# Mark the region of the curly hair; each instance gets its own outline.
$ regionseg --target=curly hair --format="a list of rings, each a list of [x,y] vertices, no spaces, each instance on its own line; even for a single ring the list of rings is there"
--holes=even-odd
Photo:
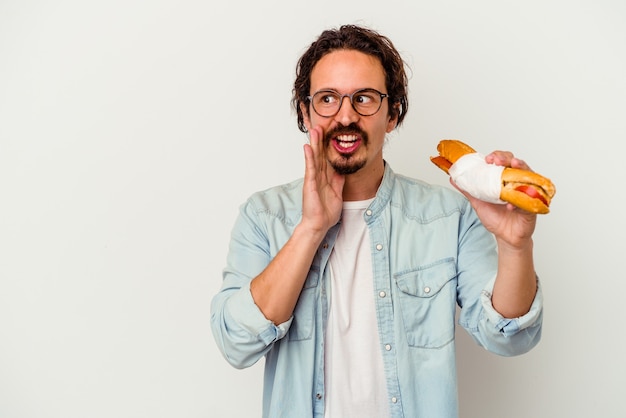
[[[338,50],[355,50],[379,58],[385,73],[385,80],[390,102],[389,111],[389,116],[397,118],[397,127],[401,124],[408,109],[407,78],[404,61],[390,39],[370,29],[354,25],[344,25],[337,29],[324,30],[299,59],[296,69],[296,77],[293,90],[292,105],[297,113],[298,127],[302,132],[307,132],[300,104],[309,102],[307,98],[310,94],[311,74],[314,67],[320,59],[329,53]]]

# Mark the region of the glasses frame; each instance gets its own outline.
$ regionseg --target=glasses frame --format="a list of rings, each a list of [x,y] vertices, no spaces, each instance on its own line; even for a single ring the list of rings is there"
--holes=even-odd
[[[313,109],[320,117],[329,118],[336,116],[340,111],[344,101],[344,98],[348,97],[351,105],[354,111],[360,115],[365,117],[374,115],[381,109],[384,98],[389,98],[390,96],[375,89],[371,88],[363,88],[355,91],[350,94],[342,94],[332,89],[325,89],[319,90],[312,94],[306,97],[306,98],[310,103]],[[319,113],[315,106],[313,102],[313,97],[320,93],[324,93],[325,92],[335,94],[339,97],[339,106],[336,111],[336,112],[330,115],[323,115]],[[376,93],[380,96],[381,100],[378,107],[374,112],[366,114],[360,112],[355,106],[353,100],[354,96],[358,94],[364,92]]]

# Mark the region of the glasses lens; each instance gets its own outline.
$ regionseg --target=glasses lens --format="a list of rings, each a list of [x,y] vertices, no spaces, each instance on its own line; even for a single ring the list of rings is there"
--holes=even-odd
[[[380,93],[374,90],[366,89],[359,91],[355,92],[352,97],[352,102],[353,106],[358,113],[364,116],[372,115],[378,111],[381,105],[382,101]]]
[[[340,107],[341,103],[341,96],[337,92],[331,91],[322,90],[315,93],[312,99],[312,104],[315,111],[321,116],[325,117],[334,116],[338,111]]]
[[[342,104],[344,97],[349,97],[351,101],[352,106],[356,112],[363,116],[370,116],[378,112],[381,106],[383,97],[380,92],[373,89],[365,89],[354,92],[351,96],[345,95],[343,96],[332,90],[322,90],[315,93],[312,98],[312,105],[315,112],[324,117],[331,117],[337,114]]]

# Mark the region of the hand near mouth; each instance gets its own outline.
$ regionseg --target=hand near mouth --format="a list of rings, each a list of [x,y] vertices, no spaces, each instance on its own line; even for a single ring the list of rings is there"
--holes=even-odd
[[[310,132],[310,144],[304,144],[305,164],[305,171],[303,189],[303,208],[302,223],[307,225],[314,233],[325,233],[339,221],[343,205],[342,195],[345,177],[336,173],[327,160],[325,149],[322,142],[323,132],[321,127],[315,127]]]

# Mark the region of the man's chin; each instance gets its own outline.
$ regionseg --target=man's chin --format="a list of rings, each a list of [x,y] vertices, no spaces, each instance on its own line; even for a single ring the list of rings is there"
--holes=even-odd
[[[346,175],[353,174],[360,170],[365,165],[365,161],[354,161],[350,159],[343,158],[339,158],[331,162],[331,165],[336,172],[341,175]]]

